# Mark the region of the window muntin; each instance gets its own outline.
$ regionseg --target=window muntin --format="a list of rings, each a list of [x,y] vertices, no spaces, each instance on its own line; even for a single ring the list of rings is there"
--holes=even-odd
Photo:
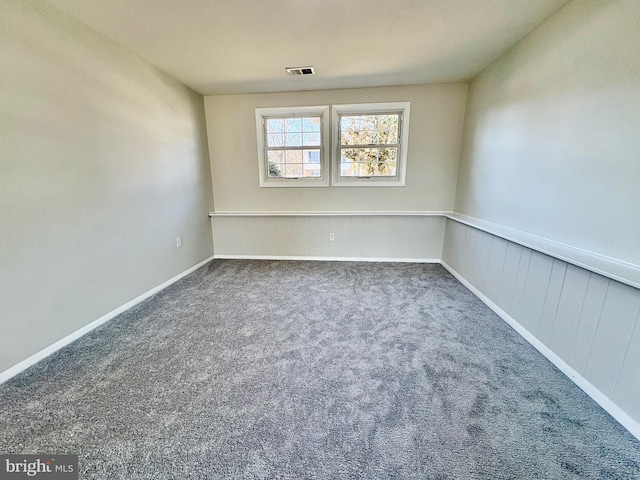
[[[301,107],[256,108],[256,121],[260,183],[260,187],[280,187],[329,186],[329,149],[327,145],[329,134],[328,116],[329,106],[305,106]]]
[[[405,186],[410,107],[410,102],[390,102],[388,103],[340,105],[333,105],[333,133],[332,186]]]

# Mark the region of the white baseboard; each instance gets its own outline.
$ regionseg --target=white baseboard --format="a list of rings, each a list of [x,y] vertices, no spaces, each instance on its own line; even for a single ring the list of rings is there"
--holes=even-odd
[[[499,316],[528,342],[550,361],[564,374],[605,410],[635,437],[640,440],[640,424],[628,415],[615,403],[557,355],[507,313],[481,292],[449,265],[444,260],[439,261],[447,270]]]
[[[285,260],[308,261],[331,261],[354,262],[379,262],[416,263],[440,263],[440,259],[436,258],[406,258],[384,257],[341,257],[319,256],[290,256],[268,255],[235,255],[219,254],[214,256],[215,259],[233,259],[256,260]]]
[[[0,373],[0,384],[1,384],[45,358],[64,347],[96,328],[139,303],[143,301],[179,280],[212,260],[215,257],[211,256],[190,268],[115,309],[45,348],[34,354],[10,368]]]

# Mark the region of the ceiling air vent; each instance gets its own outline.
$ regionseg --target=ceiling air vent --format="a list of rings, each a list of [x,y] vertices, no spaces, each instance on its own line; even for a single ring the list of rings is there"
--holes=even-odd
[[[301,75],[314,75],[315,73],[314,67],[310,66],[305,66],[307,67],[290,67],[286,68],[287,73],[292,76]]]

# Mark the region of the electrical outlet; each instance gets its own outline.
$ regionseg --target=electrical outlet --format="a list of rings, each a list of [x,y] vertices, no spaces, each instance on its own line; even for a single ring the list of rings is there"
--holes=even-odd
[[[177,248],[183,247],[182,246],[182,239],[181,237],[177,237],[176,240],[176,244]]]
[[[335,241],[335,233],[331,232],[330,234],[329,232],[329,241],[331,242]]]

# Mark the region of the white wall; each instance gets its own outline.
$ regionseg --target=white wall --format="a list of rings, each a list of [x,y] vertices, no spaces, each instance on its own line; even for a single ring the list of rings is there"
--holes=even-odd
[[[466,84],[416,86],[244,95],[205,96],[205,105],[215,207],[216,211],[424,211],[452,210],[466,97]],[[255,108],[288,106],[378,102],[411,101],[411,114],[406,187],[259,188],[255,118]]]
[[[636,0],[572,0],[470,83],[455,208],[469,225],[447,219],[443,260],[522,333],[640,439],[640,377],[637,372],[640,355],[640,291],[637,287],[640,269],[640,139],[638,127],[640,123],[640,3]],[[596,261],[607,260],[619,272],[631,272],[619,282],[496,236],[494,232],[508,232],[510,237],[524,239],[566,253],[591,269],[588,251]],[[567,245],[559,247],[546,239]]]
[[[419,212],[452,210],[466,98],[466,84],[449,84],[399,87],[244,95],[207,96],[205,102],[215,208],[217,212],[304,212],[310,216],[287,217],[266,215],[262,217],[230,216],[212,218],[215,256],[254,256],[346,258],[396,258],[422,260],[440,258],[444,228],[443,218],[418,216],[361,215],[367,212]],[[255,107],[268,107],[362,103],[390,101],[411,101],[411,112],[406,187],[259,188],[256,139]],[[357,216],[312,216],[313,212],[357,212]],[[328,240],[331,231],[336,237],[335,243]]]
[[[640,3],[636,0],[580,0],[568,3],[470,84],[463,150],[457,188],[456,211],[640,266],[640,186],[640,56],[638,52],[640,37]]]
[[[210,223],[207,213],[211,208],[211,189],[202,97],[127,51],[41,2],[19,2],[2,0],[0,6],[0,226],[0,372],[8,368],[212,255]],[[181,235],[185,246],[177,250],[174,238]]]
[[[410,215],[291,215],[227,216],[212,217],[215,256],[222,258],[301,258],[330,259],[403,260],[436,262],[441,258],[444,233],[444,218],[440,216]],[[330,242],[330,234],[334,235],[334,240]]]

